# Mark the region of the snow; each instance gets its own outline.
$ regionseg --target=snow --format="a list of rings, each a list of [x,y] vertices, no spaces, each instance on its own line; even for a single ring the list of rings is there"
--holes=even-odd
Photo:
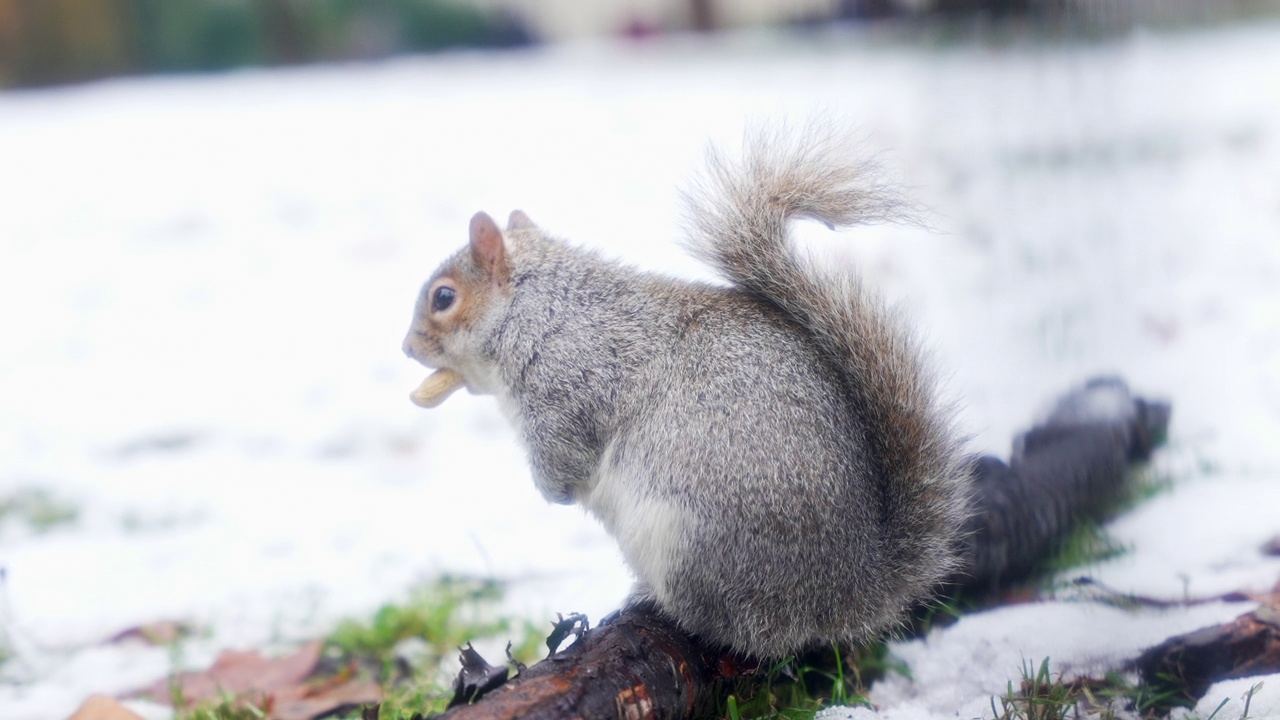
[[[1269,718],[1280,717],[1280,694],[1274,691],[1280,675],[1274,675],[1265,679],[1255,678],[1244,678],[1217,683],[1210,687],[1200,702],[1190,711],[1177,710],[1170,715],[1177,720],[1196,717],[1209,718],[1217,711],[1217,717],[1226,718],[1239,718],[1246,717],[1246,698],[1248,702],[1247,709],[1247,718]]]
[[[1116,372],[1175,405],[1171,444],[1154,463],[1174,487],[1113,522],[1110,532],[1131,551],[1085,572],[1116,589],[1169,598],[1269,589],[1280,577],[1280,561],[1257,550],[1280,526],[1280,24],[1271,23],[1093,41],[927,44],[862,31],[798,36],[753,35],[619,47],[585,45],[498,55],[459,54],[364,65],[111,82],[0,94],[0,498],[21,487],[45,487],[80,508],[75,524],[38,534],[11,522],[0,527],[0,625],[20,657],[0,668],[0,719],[64,718],[90,692],[120,693],[169,672],[176,663],[165,650],[98,643],[126,626],[171,617],[207,628],[176,662],[201,666],[222,647],[268,647],[324,632],[337,618],[366,613],[440,571],[481,573],[511,580],[507,610],[540,620],[570,609],[599,618],[624,598],[630,579],[610,538],[578,509],[546,505],[533,488],[521,453],[490,399],[459,395],[429,413],[406,401],[423,373],[398,350],[419,284],[462,240],[471,212],[524,209],[545,228],[638,265],[689,278],[708,274],[679,250],[677,187],[697,168],[708,140],[732,144],[751,119],[825,115],[849,120],[930,213],[932,230],[893,226],[840,233],[804,226],[801,239],[855,262],[914,318],[978,451],[1006,453],[1010,440],[1055,394],[1094,373]],[[1165,637],[1246,613],[1250,603],[1124,612],[1065,590],[1053,599],[981,613],[892,649],[913,671],[873,688],[881,718],[981,717],[1026,659],[1050,657],[1054,671],[1094,673]],[[1270,677],[1250,708],[1279,718],[1280,677]],[[1197,713],[1244,694],[1250,680],[1215,685]]]
[[[1063,600],[1014,606],[968,616],[954,626],[937,631],[924,641],[897,644],[893,653],[911,669],[911,680],[892,674],[873,688],[871,700],[883,708],[882,717],[956,717],[990,717],[990,696],[1004,696],[1010,679],[1017,688],[1024,664],[1036,669],[1044,658],[1049,658],[1051,674],[1067,677],[1101,677],[1169,637],[1230,620],[1243,612],[1239,604],[1218,603],[1170,611],[1126,611],[1094,602]]]

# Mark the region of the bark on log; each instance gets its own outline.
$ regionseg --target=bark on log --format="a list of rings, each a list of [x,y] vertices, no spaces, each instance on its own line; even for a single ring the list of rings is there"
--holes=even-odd
[[[704,647],[668,619],[648,609],[629,608],[606,624],[585,632],[573,645],[522,671],[518,676],[479,699],[476,703],[454,707],[440,717],[450,720],[477,720],[595,718],[620,718],[631,720],[698,717],[713,712],[725,683],[753,672],[755,666],[720,650]]]
[[[1145,651],[1135,663],[1144,684],[1154,689],[1156,697],[1168,696],[1156,710],[1164,712],[1176,706],[1192,706],[1204,695],[1212,684],[1219,681],[1280,672],[1280,600],[1271,605],[1264,604],[1257,611],[1245,614],[1226,624],[1201,629],[1188,634],[1174,637]]]

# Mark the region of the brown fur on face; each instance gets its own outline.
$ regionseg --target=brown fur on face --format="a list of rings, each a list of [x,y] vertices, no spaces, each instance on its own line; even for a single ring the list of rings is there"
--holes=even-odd
[[[486,213],[478,212],[471,220],[469,245],[444,264],[424,286],[415,308],[415,316],[403,345],[405,354],[425,365],[436,367],[448,367],[450,363],[443,339],[460,337],[476,326],[477,321],[508,288],[510,267],[502,233],[494,221]],[[433,311],[432,298],[440,286],[450,286],[455,292],[454,302],[444,311]]]

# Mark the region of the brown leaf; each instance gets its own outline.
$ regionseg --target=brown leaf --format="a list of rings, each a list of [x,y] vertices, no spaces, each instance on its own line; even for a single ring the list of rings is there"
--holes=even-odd
[[[170,704],[177,694],[185,708],[230,697],[239,704],[251,704],[265,710],[270,720],[308,720],[342,710],[382,701],[381,688],[375,683],[354,679],[354,671],[349,667],[332,677],[306,682],[315,669],[321,655],[322,643],[314,640],[291,654],[275,658],[264,658],[256,651],[223,651],[209,670],[198,672],[187,672],[161,680],[131,695],[147,697]]]
[[[271,720],[308,720],[338,711],[371,703],[376,703],[382,701],[382,690],[375,682],[352,680],[337,685],[327,684],[317,691],[307,691],[302,688],[295,688],[304,691],[301,695],[295,696],[290,692],[275,696],[271,705],[270,716]]]
[[[70,716],[69,720],[143,720],[140,716],[122,705],[115,699],[104,695],[96,694],[88,697],[76,711]]]
[[[135,697],[147,697],[159,702],[171,703],[177,695],[185,708],[203,702],[219,699],[226,695],[263,697],[281,695],[281,691],[300,685],[313,671],[319,659],[322,647],[321,641],[312,641],[292,654],[274,658],[265,658],[256,651],[223,651],[209,670],[184,672],[170,678],[162,678],[151,685],[129,694]]]

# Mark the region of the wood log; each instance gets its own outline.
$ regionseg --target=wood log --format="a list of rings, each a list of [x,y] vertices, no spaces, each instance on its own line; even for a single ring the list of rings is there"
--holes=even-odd
[[[1245,614],[1226,624],[1206,628],[1171,638],[1145,651],[1135,663],[1144,684],[1153,690],[1153,696],[1160,699],[1155,709],[1163,713],[1177,706],[1193,706],[1207,691],[1213,683],[1224,680],[1270,674],[1280,672],[1280,599],[1276,599],[1253,612]]]
[[[726,683],[754,674],[756,665],[722,650],[706,647],[680,629],[674,622],[649,608],[629,608],[597,628],[586,630],[566,649],[522,671],[516,677],[469,704],[456,705],[440,717],[449,720],[479,720],[593,718],[618,718],[628,720],[699,717],[714,712]],[[474,699],[464,686],[461,690],[462,699]],[[481,670],[474,675],[481,678],[491,675]]]

